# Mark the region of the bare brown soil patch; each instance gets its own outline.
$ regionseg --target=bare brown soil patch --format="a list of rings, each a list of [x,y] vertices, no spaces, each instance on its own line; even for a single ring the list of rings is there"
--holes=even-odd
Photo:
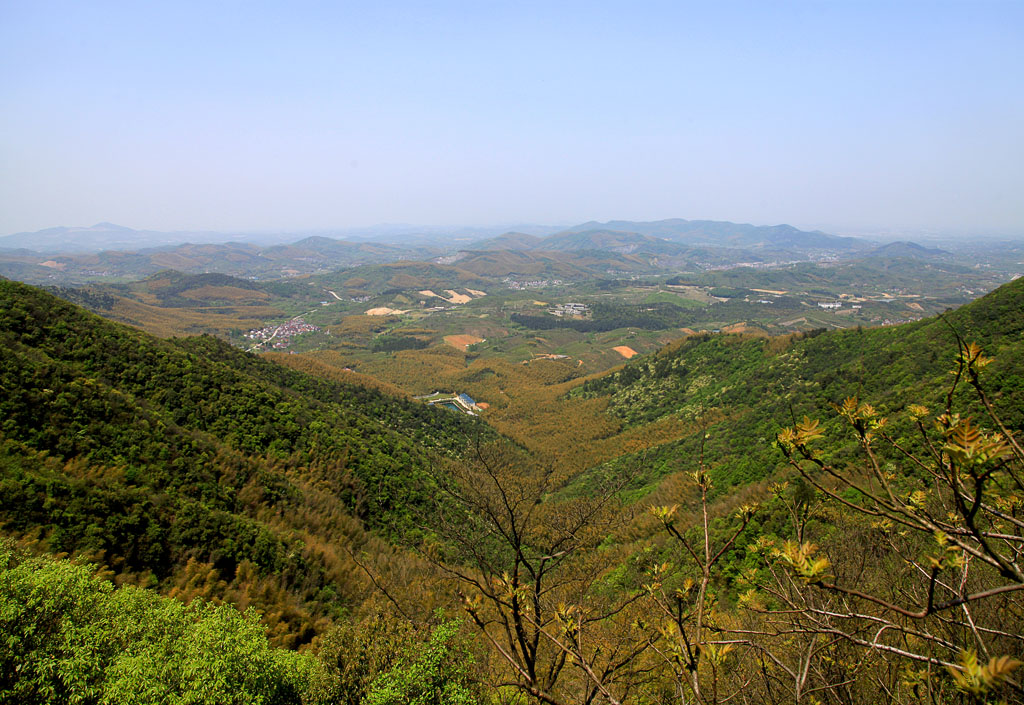
[[[472,301],[472,297],[467,295],[458,293],[454,290],[445,290],[449,297],[447,300],[451,303],[462,304]]]
[[[444,341],[448,344],[460,350],[466,350],[468,346],[476,343],[483,342],[484,339],[477,336],[463,334],[458,335],[452,335],[444,336]]]

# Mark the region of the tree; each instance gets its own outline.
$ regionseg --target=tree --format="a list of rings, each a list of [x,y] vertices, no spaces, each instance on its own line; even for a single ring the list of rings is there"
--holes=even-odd
[[[461,641],[458,634],[460,622],[453,620],[439,625],[433,629],[426,645],[417,645],[416,653],[408,649],[403,663],[395,666],[374,680],[365,702],[369,705],[474,705],[479,702],[479,694],[470,677],[472,656],[465,643]]]
[[[789,541],[774,549],[774,554],[788,569],[790,590],[772,591],[786,613],[796,616],[791,628],[847,642],[873,655],[881,654],[904,665],[903,689],[911,693],[926,692],[933,702],[956,692],[976,703],[998,696],[1022,700],[1024,691],[1013,677],[1024,642],[1024,450],[998,414],[982,383],[982,374],[991,362],[977,345],[964,343],[958,336],[959,351],[942,412],[934,416],[922,405],[909,405],[907,416],[917,435],[907,434],[870,405],[851,397],[836,407],[840,417],[853,432],[863,461],[859,466],[844,466],[814,446],[824,436],[820,423],[807,419],[779,433],[778,444],[791,467],[828,499],[850,530],[871,533],[878,542],[879,565],[852,571],[850,554],[843,563],[823,555],[812,541]],[[964,385],[973,393],[973,410],[986,420],[987,428],[959,410],[966,404]]]
[[[490,685],[499,692],[511,689],[552,705],[573,702],[621,702],[648,677],[641,664],[650,639],[638,637],[632,625],[643,593],[616,569],[627,555],[609,540],[630,516],[617,498],[618,485],[601,486],[588,496],[562,497],[554,493],[568,479],[555,468],[527,462],[513,448],[478,444],[471,462],[450,464],[436,479],[441,490],[431,523],[438,539],[429,555],[444,573],[456,579],[466,612],[495,655]]]
[[[739,645],[748,645],[745,639],[730,637],[729,632],[735,621],[718,608],[712,589],[712,579],[721,560],[735,544],[758,509],[753,505],[742,505],[738,512],[738,523],[719,543],[712,536],[708,497],[712,483],[704,463],[703,444],[706,434],[702,427],[699,467],[691,476],[699,495],[699,522],[691,531],[679,530],[676,519],[678,505],[652,508],[652,512],[681,551],[681,564],[673,568],[668,562],[655,567],[652,582],[646,586],[658,614],[660,642],[651,641],[651,648],[659,654],[668,666],[681,700],[687,701],[686,690],[696,703],[718,703],[733,700],[740,685],[733,685],[733,693],[724,692],[722,672],[730,653]],[[666,588],[672,572],[677,578],[671,589]]]
[[[133,586],[118,588],[94,575],[92,569],[63,560],[25,557],[0,545],[0,670],[0,701],[7,703],[253,703],[276,704],[320,702],[306,689],[309,682],[321,681],[321,666],[311,657],[269,647],[265,630],[254,611],[243,614],[231,606],[215,606],[198,599],[188,605]]]
[[[1024,539],[1024,454],[984,389],[981,372],[990,364],[977,346],[962,344],[942,412],[933,416],[922,406],[910,405],[905,423],[887,421],[871,406],[851,398],[836,406],[841,421],[852,430],[857,450],[835,439],[822,451],[813,445],[825,437],[824,425],[807,419],[779,433],[777,441],[795,477],[772,486],[761,507],[742,506],[730,517],[709,508],[710,475],[701,456],[691,477],[695,510],[686,516],[677,506],[651,508],[677,551],[655,567],[649,589],[660,633],[650,645],[669,667],[663,674],[675,686],[674,703],[851,703],[1024,702],[1016,673],[1024,640],[1024,582],[1020,570]],[[986,417],[988,430],[965,414],[965,408]]]

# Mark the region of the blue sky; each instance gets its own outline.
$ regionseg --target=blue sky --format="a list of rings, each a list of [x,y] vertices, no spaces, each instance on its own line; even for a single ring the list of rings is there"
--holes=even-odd
[[[248,230],[332,228],[395,222],[426,224],[573,223],[591,219],[709,218],[767,224],[783,222],[838,230],[921,228],[961,232],[1024,232],[1024,2],[579,2],[352,3],[340,2],[0,2],[0,233],[107,220],[138,228]]]

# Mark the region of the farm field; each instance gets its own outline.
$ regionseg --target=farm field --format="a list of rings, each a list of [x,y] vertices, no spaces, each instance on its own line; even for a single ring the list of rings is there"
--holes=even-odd
[[[376,367],[401,352],[447,346],[469,354],[469,361],[494,359],[519,364],[549,355],[572,359],[577,374],[594,374],[652,352],[675,340],[704,332],[767,336],[810,331],[894,325],[913,321],[963,303],[997,282],[1002,275],[983,269],[952,275],[936,267],[806,264],[776,269],[737,268],[688,274],[568,281],[538,281],[525,288],[520,282],[473,274],[455,267],[411,262],[360,266],[334,273],[259,283],[225,275],[187,275],[167,270],[136,282],[63,290],[70,298],[102,314],[161,336],[211,334],[248,349],[251,330],[272,330],[300,316],[306,326],[295,334],[272,343],[287,352],[334,351],[348,368]]]
[[[444,336],[444,341],[448,344],[458,349],[465,350],[471,345],[485,341],[484,339],[476,336],[463,334],[461,335],[452,335]]]

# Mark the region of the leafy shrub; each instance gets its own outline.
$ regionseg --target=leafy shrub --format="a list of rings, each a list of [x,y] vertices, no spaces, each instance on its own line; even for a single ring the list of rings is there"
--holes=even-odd
[[[321,666],[311,657],[269,647],[264,629],[253,610],[243,614],[228,606],[215,606],[197,599],[188,605],[130,585],[116,590],[110,582],[96,577],[90,567],[48,558],[26,558],[5,547],[0,550],[0,630],[3,640],[0,650],[0,701],[7,703],[239,703],[279,704],[312,702],[303,692]]]

